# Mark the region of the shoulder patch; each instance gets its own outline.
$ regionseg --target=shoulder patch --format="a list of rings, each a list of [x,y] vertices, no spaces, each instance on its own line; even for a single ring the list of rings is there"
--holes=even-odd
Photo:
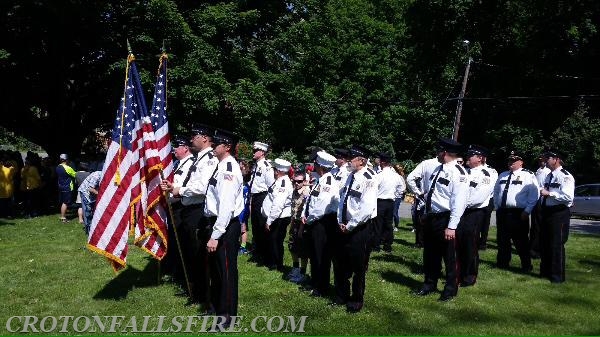
[[[562,170],[561,168],[561,172],[565,175],[567,176],[571,174],[563,168]]]
[[[232,164],[231,162],[227,162],[227,166],[226,169],[228,172],[232,172],[233,168],[232,170]]]
[[[281,187],[285,187],[285,180],[282,180]]]
[[[369,173],[365,172],[364,171],[364,175],[367,179],[371,179],[372,177]]]
[[[485,176],[490,177],[490,173],[485,169],[482,169],[482,173],[483,172]]]
[[[331,183],[332,178],[331,180],[331,176],[330,174],[327,178],[326,183],[327,185],[331,185],[332,181]]]
[[[456,164],[455,166],[459,171],[462,175],[465,175],[465,171],[464,171],[463,167],[459,166],[461,165]]]

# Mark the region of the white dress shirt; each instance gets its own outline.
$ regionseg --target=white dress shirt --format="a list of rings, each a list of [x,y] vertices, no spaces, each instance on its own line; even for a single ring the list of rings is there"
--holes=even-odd
[[[426,191],[425,196],[425,200],[431,189],[431,213],[438,213],[450,211],[450,218],[448,226],[449,229],[456,229],[458,225],[466,207],[469,195],[469,181],[466,170],[454,160],[443,165],[438,163],[438,167],[427,177],[423,181],[423,190]],[[435,187],[433,184],[435,179]]]
[[[521,168],[514,171],[505,171],[500,174],[494,189],[494,202],[496,210],[497,209],[503,206],[501,205],[504,192],[507,183],[509,183],[506,198],[506,208],[523,208],[529,215],[537,202],[539,197],[539,187],[537,183],[537,180],[532,172]],[[507,181],[510,177],[510,182]]]
[[[263,202],[261,210],[263,216],[267,217],[267,226],[271,225],[273,221],[279,218],[291,217],[291,212],[292,196],[294,188],[290,179],[287,175],[283,176],[278,178],[267,190],[268,193]]]
[[[218,163],[217,159],[213,154],[213,148],[208,147],[197,154],[196,159],[189,169],[190,178],[186,185],[179,188],[179,193],[182,197],[181,201],[183,205],[199,204],[205,201],[205,197],[208,181]]]
[[[307,220],[307,223],[311,223],[322,218],[325,215],[337,212],[340,197],[339,192],[340,188],[338,182],[332,174],[328,172],[321,177],[311,190],[303,209],[302,214]]]
[[[251,178],[250,185],[251,183],[251,194],[266,192],[273,183],[275,181],[273,169],[272,165],[264,158],[262,158],[258,161],[257,161],[253,172]]]
[[[337,215],[338,219],[338,223],[343,224],[344,215],[345,210],[346,225],[346,230],[351,231],[361,224],[377,216],[377,182],[375,181],[374,172],[366,167],[363,167],[361,170],[349,175],[342,189]]]

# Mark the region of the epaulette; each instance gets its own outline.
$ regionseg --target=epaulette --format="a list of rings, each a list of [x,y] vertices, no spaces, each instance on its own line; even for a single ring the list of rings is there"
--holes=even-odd
[[[570,173],[563,168],[562,170],[561,168],[561,172],[565,175],[570,175]]]
[[[368,168],[367,167],[367,171],[372,175],[376,175],[376,174],[372,169]]]
[[[209,152],[208,153],[208,158],[211,159],[214,157],[213,153],[211,152],[213,151]]]
[[[232,164],[231,162],[227,162],[227,166],[226,168],[228,172],[232,172]]]
[[[268,167],[270,166],[269,162],[265,160],[265,166]]]
[[[285,187],[285,180],[282,180],[281,187]]]
[[[455,167],[459,170],[462,175],[465,175],[465,171],[464,171],[463,167],[459,166],[461,165],[456,164]]]
[[[485,169],[480,170],[485,174],[483,175],[490,177],[490,173]]]
[[[364,171],[364,176],[368,179],[372,179],[372,177],[369,173],[365,172]]]
[[[329,185],[333,184],[332,183],[331,180],[332,176],[330,174],[327,178],[326,184]]]
[[[523,168],[522,171],[532,174],[536,174],[535,173],[528,169]]]

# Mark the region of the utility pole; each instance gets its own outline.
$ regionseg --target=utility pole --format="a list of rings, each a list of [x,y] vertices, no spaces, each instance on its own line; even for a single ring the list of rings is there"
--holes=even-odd
[[[461,90],[459,94],[457,106],[452,139],[456,141],[458,140],[458,136],[460,125],[461,115],[463,103],[463,99],[465,94],[467,83],[469,75],[471,63],[473,62],[473,58],[469,57],[465,70]],[[467,46],[467,53],[468,51],[468,45],[470,41],[466,40],[462,42]]]

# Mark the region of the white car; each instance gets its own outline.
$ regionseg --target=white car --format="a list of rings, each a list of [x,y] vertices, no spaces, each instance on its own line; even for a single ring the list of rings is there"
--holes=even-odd
[[[600,217],[600,183],[596,184],[588,184],[577,186],[575,189],[575,194],[573,206],[571,207],[571,211],[572,215],[585,216]]]

